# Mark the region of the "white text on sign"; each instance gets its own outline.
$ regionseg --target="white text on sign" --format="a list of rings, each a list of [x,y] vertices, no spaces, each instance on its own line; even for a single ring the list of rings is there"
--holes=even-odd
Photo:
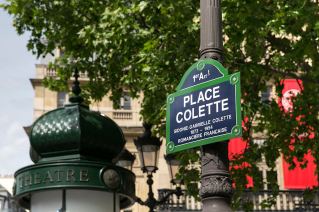
[[[203,74],[203,72],[201,72],[198,74],[193,75],[194,82],[195,82],[197,78],[199,81],[205,79],[210,75],[210,71],[208,70],[207,74]]]
[[[193,94],[188,95],[184,96],[183,103],[183,107],[190,105],[202,104],[200,106],[185,110],[185,111],[178,112],[176,116],[176,121],[177,123],[181,123],[185,120],[186,121],[192,120],[197,118],[205,116],[206,114],[210,115],[212,113],[217,113],[221,111],[225,111],[229,109],[229,107],[227,107],[228,103],[228,98],[222,99],[223,100],[212,101],[212,100],[220,97],[219,92],[219,86],[214,87],[206,89],[205,91],[200,91],[197,97],[193,97]]]

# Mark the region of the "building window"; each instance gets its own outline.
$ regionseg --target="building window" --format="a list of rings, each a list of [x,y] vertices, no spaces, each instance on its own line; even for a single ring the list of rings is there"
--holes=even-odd
[[[68,103],[69,96],[67,92],[61,91],[59,91],[58,94],[58,108],[60,108],[64,107],[64,105]]]
[[[61,48],[60,53],[60,57],[64,57],[65,53],[65,52],[64,48],[63,51]]]
[[[121,99],[114,101],[113,105],[113,109],[121,109]]]
[[[114,103],[113,108],[114,109],[118,109],[131,110],[131,98],[129,94],[130,93],[125,93],[122,98],[121,98],[117,101],[116,102],[116,106]]]
[[[270,101],[271,99],[271,93],[272,87],[269,86],[269,88],[268,86],[266,92],[261,92],[261,98],[263,105],[268,105],[268,103],[264,102],[268,100]]]
[[[271,188],[271,186],[267,179],[267,175],[269,179],[270,178],[274,178],[277,182],[277,171],[269,171],[263,170],[258,172],[258,177],[254,177],[253,180],[254,186],[259,186],[257,187],[261,190],[267,189],[270,190]]]
[[[261,190],[265,189],[264,188],[263,179],[263,173],[264,172],[260,171],[259,170],[258,175],[259,176],[253,177],[253,182],[254,186],[256,186]]]
[[[131,99],[129,94],[127,92],[125,95],[124,93],[123,101],[124,105],[123,103],[123,109],[126,110],[130,110],[131,108]]]
[[[253,139],[253,143],[258,145],[259,147],[263,146],[265,141],[267,140],[265,139]]]
[[[266,177],[268,176],[268,178],[273,179],[276,181],[278,180],[277,175],[277,171],[266,171]],[[266,180],[267,184],[267,189],[270,190],[271,189],[271,185],[267,180],[266,178]]]

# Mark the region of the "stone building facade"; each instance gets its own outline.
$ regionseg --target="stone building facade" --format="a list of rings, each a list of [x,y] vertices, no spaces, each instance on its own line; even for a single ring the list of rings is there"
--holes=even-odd
[[[140,162],[137,154],[137,150],[134,144],[133,140],[143,133],[142,122],[141,117],[139,113],[141,109],[140,103],[143,97],[142,93],[138,99],[132,99],[129,95],[129,89],[119,101],[120,103],[120,109],[113,108],[113,102],[106,96],[99,102],[92,102],[90,109],[101,113],[113,119],[122,129],[126,140],[127,140],[126,147],[130,152],[136,155],[135,163],[133,167],[133,171],[136,176],[136,196],[143,200],[147,200],[148,194],[147,176],[141,170]],[[55,70],[50,70],[47,65],[51,62],[53,62],[55,57],[59,57],[63,55],[58,48],[54,53],[55,56],[47,55],[43,57],[40,64],[36,64],[36,77],[30,80],[34,89],[34,121],[47,112],[63,106],[68,103],[69,93],[71,91],[55,92],[51,91],[42,85],[44,77],[56,77],[57,74]],[[302,203],[302,195],[298,194],[294,200],[291,195],[294,193],[284,193],[290,189],[302,189],[306,186],[297,187],[301,183],[295,183],[296,187],[291,187],[287,186],[287,177],[289,173],[281,157],[277,159],[275,168],[279,189],[282,193],[278,200],[278,206],[273,210],[293,210],[291,205]],[[164,157],[166,151],[165,146],[165,139],[160,150],[160,157],[158,166],[159,170],[153,175],[154,182],[153,189],[156,199],[158,194],[157,190],[170,189],[174,188],[170,182],[167,166]],[[244,150],[246,144],[239,138],[237,139],[232,139],[229,144],[229,157],[233,153],[239,153]],[[274,82],[270,81],[267,82],[267,91],[260,93],[262,100],[276,99]],[[201,204],[196,202],[193,198],[183,198],[181,199],[183,207],[188,210],[201,210]],[[262,189],[265,190],[269,189],[266,180],[270,170],[264,162],[258,163],[260,171],[259,173],[265,183]],[[262,210],[258,204],[269,194],[263,193],[258,194],[251,194],[251,197],[254,202],[254,211]],[[132,207],[125,209],[125,212],[148,212],[148,208],[135,203]],[[253,141],[261,146],[266,138],[264,134],[253,134]],[[81,73],[79,80],[81,85],[90,81],[85,73]],[[248,178],[249,186],[253,186],[253,178]],[[291,172],[290,177],[296,176],[296,173],[303,173],[297,170],[297,172]],[[69,80],[69,87],[71,90],[73,80]],[[25,127],[25,131],[28,133],[30,127]],[[172,202],[177,201],[175,197],[170,201]],[[252,124],[257,126],[257,121]],[[319,198],[315,201],[319,202]],[[174,208],[169,209],[174,211]]]

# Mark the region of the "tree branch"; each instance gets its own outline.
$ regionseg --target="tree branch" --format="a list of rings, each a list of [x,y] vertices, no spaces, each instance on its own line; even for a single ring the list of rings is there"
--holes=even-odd
[[[87,18],[88,20],[92,22],[97,26],[99,25],[95,22],[95,21],[90,18],[84,13],[81,11],[79,10],[81,9],[76,9],[81,7],[77,6],[79,5],[76,6],[78,7],[76,8],[74,7],[70,4],[68,5],[78,12],[83,16]]]
[[[271,67],[268,65],[260,65],[264,70],[270,72],[275,73],[282,74],[286,76],[293,77],[291,78],[302,80],[304,82],[310,83],[312,84],[319,85],[319,82],[308,77],[301,75],[303,74],[298,73],[294,73],[287,70],[275,69]]]
[[[274,46],[278,48],[278,51],[281,51],[286,54],[291,52],[292,48],[291,46],[286,44],[287,43],[291,42],[286,38],[280,39],[282,38],[277,38],[269,32],[266,38],[268,42],[270,42],[272,46]],[[312,68],[308,63],[304,62],[299,62],[299,67],[303,70],[307,72],[309,72]]]

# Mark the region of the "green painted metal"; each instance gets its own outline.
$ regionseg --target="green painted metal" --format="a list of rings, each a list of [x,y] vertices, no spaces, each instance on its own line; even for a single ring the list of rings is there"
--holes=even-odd
[[[172,94],[167,95],[166,120],[166,144],[167,154],[168,154],[199,146],[222,141],[242,136],[242,128],[241,105],[241,100],[240,77],[240,73],[238,72],[228,76],[228,72],[218,61],[211,59],[204,59],[197,62],[190,67],[183,76],[177,88],[177,92]],[[173,142],[170,142],[170,106],[174,101],[176,97],[196,91],[204,88],[222,83],[228,81],[229,81],[231,85],[235,85],[236,99],[236,126],[233,128],[231,133],[212,138],[209,138],[179,146],[175,146]],[[196,67],[198,71],[202,71],[205,65],[206,64],[210,64],[215,66],[224,76],[213,80],[209,81],[187,88],[182,89],[182,87],[189,74],[190,74]]]
[[[81,91],[78,80],[79,75],[76,68],[74,76],[75,80],[73,90],[74,96],[69,99],[71,103],[62,108],[51,111],[38,118],[33,124],[30,130],[29,134],[31,146],[30,153],[30,157],[35,164],[21,168],[15,174],[15,181],[13,190],[15,202],[26,209],[30,209],[30,199],[32,193],[47,190],[57,189],[61,190],[74,189],[79,189],[98,190],[120,194],[120,208],[123,209],[134,204],[135,200],[135,177],[134,173],[126,169],[111,163],[112,159],[116,158],[122,150],[126,142],[122,130],[114,121],[98,112],[90,111],[88,107],[80,103],[84,100],[79,95]]]
[[[15,179],[14,187],[13,191],[15,199],[18,203],[28,209],[30,208],[30,193],[46,190],[57,189],[79,189],[102,190],[102,191],[119,193],[121,196],[121,208],[128,207],[134,203],[135,191],[135,177],[134,173],[124,168],[109,163],[86,161],[80,160],[82,161],[75,161],[69,162],[63,161],[59,161],[55,163],[45,162],[39,163],[21,168],[16,172],[14,177]],[[104,182],[103,177],[104,172],[110,169],[114,170],[120,175],[120,183],[118,187],[114,189],[109,188]]]
[[[88,107],[78,103],[67,104],[64,108],[57,109],[49,112],[43,115],[35,121],[30,130],[30,141],[33,148],[42,159],[38,162],[49,160],[54,160],[64,158],[63,159],[80,157],[104,159],[110,161],[118,155],[122,150],[125,144],[124,136],[119,126],[111,119],[97,112],[90,111]]]
[[[69,101],[72,103],[81,103],[85,100],[83,98],[78,95],[81,93],[81,89],[79,85],[80,84],[78,80],[79,76],[78,71],[76,66],[75,68],[74,75],[73,75],[75,79],[75,81],[73,83],[74,85],[72,89],[72,93],[75,95],[71,97],[70,96]]]

